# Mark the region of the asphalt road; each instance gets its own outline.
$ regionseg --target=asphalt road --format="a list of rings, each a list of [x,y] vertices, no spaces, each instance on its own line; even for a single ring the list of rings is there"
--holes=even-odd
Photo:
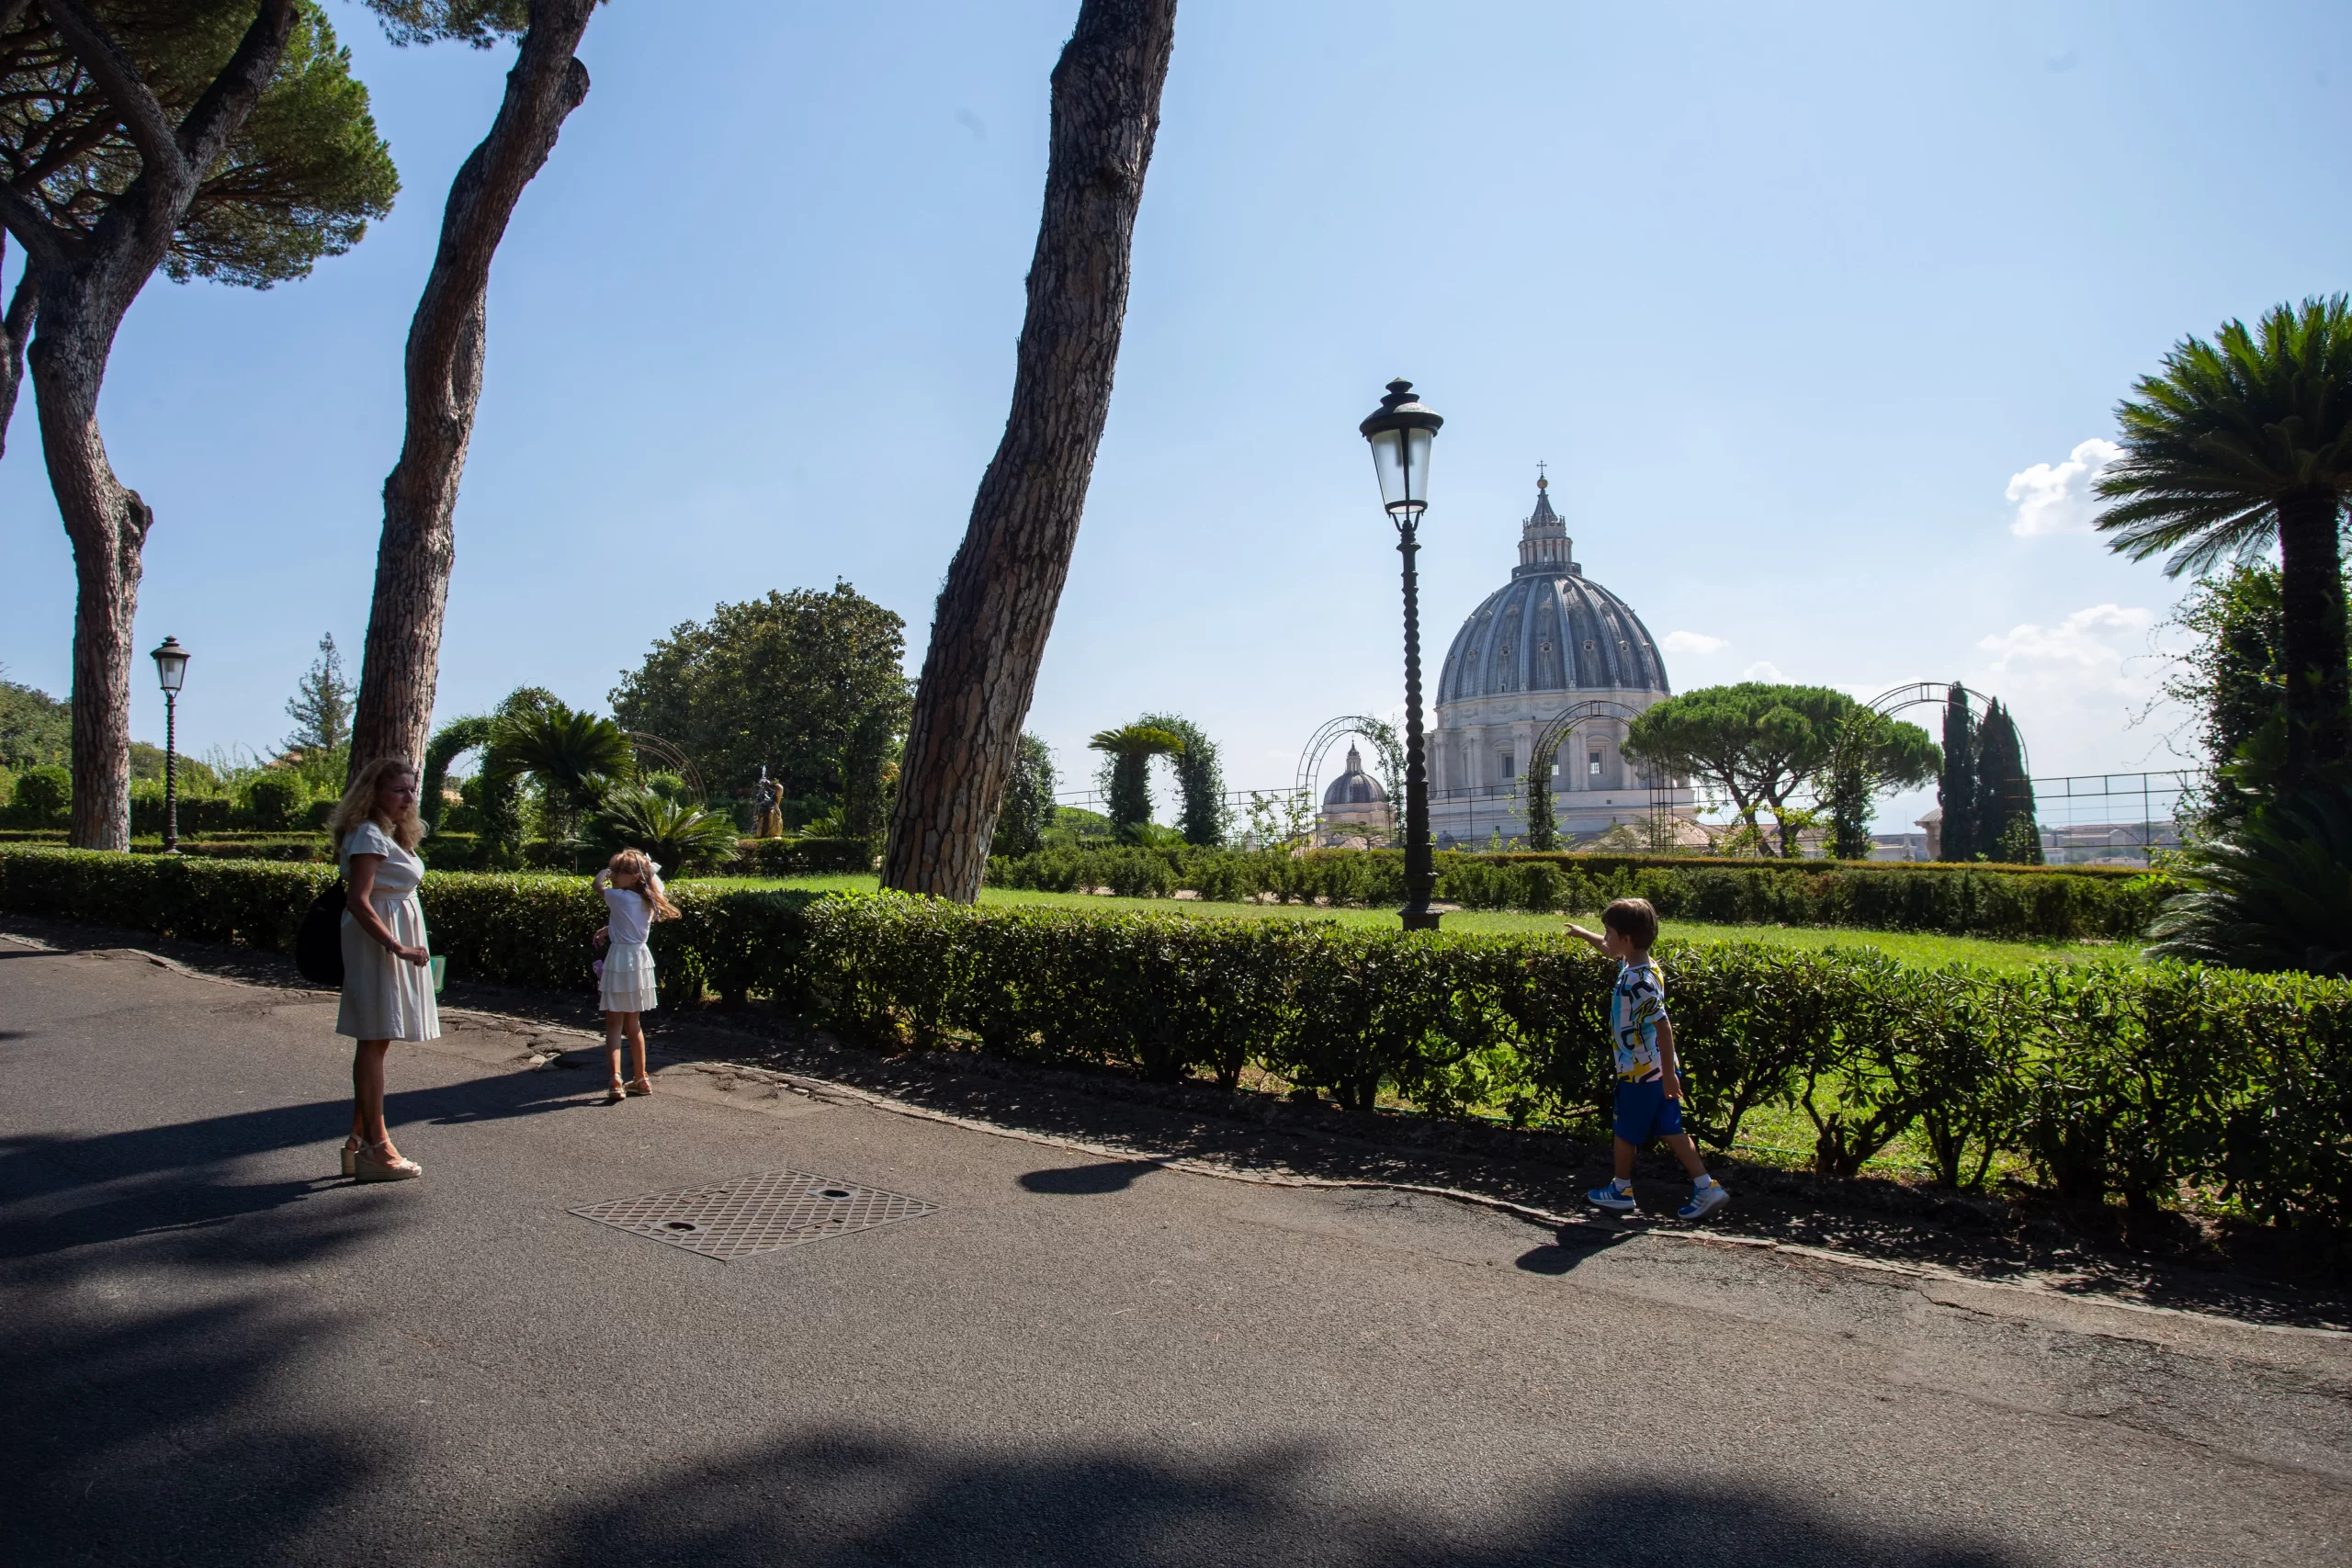
[[[358,1188],[334,1177],[349,1060],[326,1003],[162,968],[136,953],[49,954],[0,940],[0,1552],[7,1563],[440,1564],[1279,1564],[2314,1563],[2352,1562],[2352,1342],[1622,1232],[1552,1232],[1434,1199],[1254,1186],[1125,1165],[863,1109],[739,1089],[677,1069],[654,1099],[602,1106],[601,1073],[531,1069],[509,1035],[478,1029],[392,1054],[396,1136],[429,1172],[421,1183]],[[782,1167],[928,1198],[939,1213],[727,1264],[571,1216],[574,1206]]]

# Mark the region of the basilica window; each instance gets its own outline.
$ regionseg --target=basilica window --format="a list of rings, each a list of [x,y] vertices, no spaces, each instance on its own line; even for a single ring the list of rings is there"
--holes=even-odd
[[[1603,753],[1596,749],[1590,752],[1589,758],[1589,776],[1599,777],[1603,770]]]

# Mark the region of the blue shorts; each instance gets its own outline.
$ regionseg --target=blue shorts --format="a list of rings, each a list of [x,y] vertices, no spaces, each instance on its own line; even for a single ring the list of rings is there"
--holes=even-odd
[[[1637,1147],[1646,1146],[1653,1139],[1673,1135],[1682,1132],[1680,1100],[1667,1098],[1662,1077],[1637,1082],[1620,1080],[1615,1090],[1614,1135]]]

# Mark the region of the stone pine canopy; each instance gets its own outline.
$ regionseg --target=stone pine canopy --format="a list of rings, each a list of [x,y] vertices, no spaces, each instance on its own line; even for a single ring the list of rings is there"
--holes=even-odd
[[[1666,694],[1671,690],[1657,644],[1640,619],[1622,599],[1582,575],[1565,526],[1548,501],[1548,479],[1539,478],[1535,510],[1524,524],[1520,563],[1509,582],[1486,599],[1466,619],[1449,649],[1440,677],[1437,700],[1441,704],[1519,694],[1631,690]]]
[[[1328,787],[1322,803],[1327,809],[1355,806],[1385,805],[1386,797],[1382,784],[1363,771],[1359,749],[1351,744],[1347,754],[1346,770]]]

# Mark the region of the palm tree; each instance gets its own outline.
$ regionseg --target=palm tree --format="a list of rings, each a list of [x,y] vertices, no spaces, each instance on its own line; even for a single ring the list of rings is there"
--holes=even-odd
[[[548,699],[518,705],[493,720],[483,767],[485,784],[500,786],[527,773],[540,784],[548,805],[567,819],[594,807],[612,784],[635,775],[634,753],[627,735],[615,722]]]
[[[2276,541],[2280,555],[2288,741],[2284,784],[2296,787],[2352,760],[2352,681],[2347,681],[2345,604],[2339,526],[2352,479],[2352,306],[2341,294],[2271,309],[2252,330],[2233,319],[2210,342],[2189,337],[2170,351],[2161,375],[2143,378],[2118,411],[2124,455],[2107,468],[2098,491],[2112,502],[2096,525],[2114,536],[2110,547],[2137,560],[2171,550],[2166,574],[2209,570],[2228,558],[2245,558]]]
[[[1089,748],[1106,753],[1110,759],[1105,794],[1107,811],[1114,830],[1124,839],[1136,840],[1150,820],[1151,804],[1148,781],[1148,763],[1154,755],[1180,756],[1185,750],[1184,739],[1170,730],[1148,723],[1138,723],[1101,732],[1090,739]]]

